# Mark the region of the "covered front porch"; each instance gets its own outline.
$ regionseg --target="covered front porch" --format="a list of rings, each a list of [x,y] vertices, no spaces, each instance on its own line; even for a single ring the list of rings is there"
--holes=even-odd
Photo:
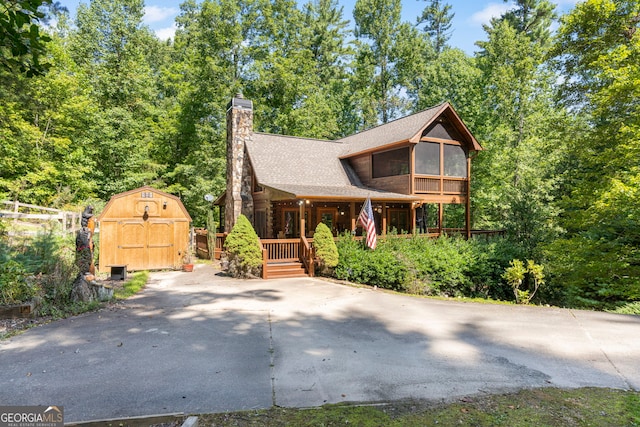
[[[316,226],[320,223],[324,223],[336,237],[346,232],[356,236],[361,236],[363,232],[362,227],[358,220],[364,201],[339,201],[304,199],[291,199],[272,203],[270,222],[266,212],[256,211],[254,226],[260,238],[295,238],[304,236],[312,239]],[[417,200],[379,201],[371,200],[377,235],[384,236],[388,234],[429,234],[435,236],[445,233],[461,233],[466,235],[469,228],[465,206],[458,204],[428,203]],[[260,221],[264,216],[267,221]]]
[[[242,212],[248,217],[260,239],[263,252],[263,278],[276,277],[313,276],[315,268],[315,255],[313,245],[313,238],[318,223],[324,223],[336,238],[346,233],[361,239],[363,235],[363,228],[358,218],[366,199],[292,198],[284,198],[277,200],[266,198],[262,200],[254,194],[253,201],[253,209]],[[416,235],[427,237],[435,237],[445,234],[461,234],[469,237],[473,234],[470,228],[467,203],[433,203],[412,195],[402,195],[396,198],[371,198],[376,232],[379,236],[408,237]],[[221,230],[216,241],[216,254],[222,253],[227,230]],[[224,217],[224,206],[221,202],[222,213]]]

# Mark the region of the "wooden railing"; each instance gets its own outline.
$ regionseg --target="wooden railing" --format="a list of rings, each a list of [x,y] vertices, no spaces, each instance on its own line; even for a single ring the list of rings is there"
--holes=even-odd
[[[462,178],[427,177],[415,177],[414,184],[415,193],[448,194],[459,194],[463,195],[466,194],[466,179]]]
[[[207,234],[207,229],[195,229],[195,244],[196,254],[199,258],[210,259]],[[227,233],[216,233],[215,244],[214,249],[213,247],[215,259],[220,259],[223,249]]]
[[[300,261],[300,239],[294,238],[290,239],[261,239],[262,244],[268,255],[268,260],[275,260],[283,262]]]
[[[300,239],[300,259],[304,266],[307,272],[310,277],[314,277],[315,271],[315,253],[314,249],[308,239],[304,235]]]

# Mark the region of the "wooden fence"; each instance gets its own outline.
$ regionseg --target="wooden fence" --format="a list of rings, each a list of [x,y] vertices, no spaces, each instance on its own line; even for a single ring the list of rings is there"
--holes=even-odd
[[[31,224],[52,221],[56,221],[60,223],[63,232],[67,232],[72,233],[76,231],[80,228],[81,218],[81,212],[73,212],[34,205],[22,203],[15,201],[0,201],[0,219],[8,219],[12,220],[14,224],[23,223],[27,223]]]

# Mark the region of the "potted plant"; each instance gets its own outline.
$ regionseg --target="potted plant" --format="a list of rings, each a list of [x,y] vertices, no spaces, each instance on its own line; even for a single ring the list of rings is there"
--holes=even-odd
[[[192,272],[194,268],[194,264],[193,264],[190,251],[188,249],[184,251],[183,260],[182,270],[186,272]]]

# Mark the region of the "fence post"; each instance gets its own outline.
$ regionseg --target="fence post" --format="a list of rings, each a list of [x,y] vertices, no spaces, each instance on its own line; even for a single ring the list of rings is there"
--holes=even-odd
[[[18,215],[17,215],[19,211],[19,204],[18,200],[15,200],[14,203],[14,213],[16,214],[14,218],[14,225],[16,225],[18,221]]]

